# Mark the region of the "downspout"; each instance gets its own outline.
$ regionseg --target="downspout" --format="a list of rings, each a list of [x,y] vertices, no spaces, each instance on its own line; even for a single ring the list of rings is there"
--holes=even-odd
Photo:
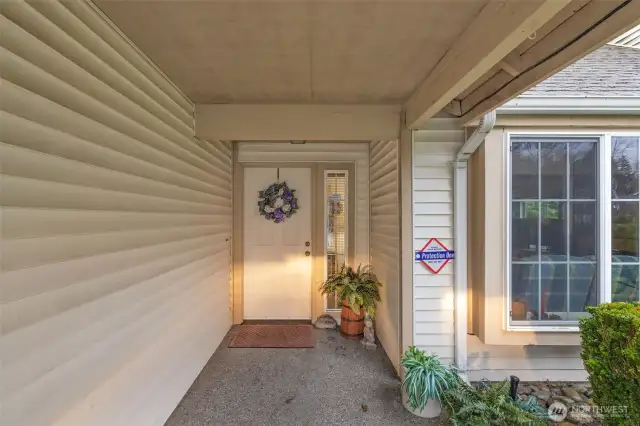
[[[496,111],[491,111],[483,116],[480,120],[478,126],[472,134],[466,141],[457,154],[454,164],[454,237],[455,250],[454,273],[454,302],[455,310],[454,327],[455,363],[462,372],[467,372],[467,282],[468,242],[467,223],[468,213],[467,201],[468,191],[467,182],[468,160],[493,128],[496,121]]]

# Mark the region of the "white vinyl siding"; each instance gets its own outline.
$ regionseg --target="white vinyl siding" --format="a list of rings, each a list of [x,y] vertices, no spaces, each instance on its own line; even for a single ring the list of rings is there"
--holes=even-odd
[[[400,248],[399,175],[398,140],[371,143],[370,157],[371,165],[370,169],[371,201],[371,265],[383,285],[381,289],[381,296],[382,300],[377,307],[376,326],[377,335],[395,367],[399,369],[400,345],[399,341],[400,335]]]
[[[454,120],[443,118],[435,118],[429,121],[426,130],[415,131],[413,137],[413,210],[414,250],[422,249],[430,238],[436,238],[450,250],[455,250],[453,238],[453,172],[452,163],[458,150],[464,141],[464,130],[455,126]],[[414,265],[413,298],[414,309],[413,340],[415,345],[429,353],[436,353],[446,364],[454,361],[454,289],[453,262],[449,262],[436,276],[419,262]]]
[[[0,85],[0,267],[0,346],[2,423],[9,425],[103,426],[125,424],[140,426],[163,424],[230,328],[231,143],[208,142],[193,140],[193,105],[87,2],[3,2],[0,18],[2,73]]]
[[[537,345],[518,346],[494,345],[483,344],[477,336],[469,335],[467,339],[468,363],[468,376],[470,380],[475,381],[486,379],[497,381],[507,379],[511,375],[515,375],[523,381],[586,381],[588,377],[580,357],[580,346],[561,346]]]
[[[288,142],[239,142],[238,147],[238,162],[274,162],[278,163],[297,162],[355,162],[355,194],[349,194],[349,202],[355,202],[355,245],[354,249],[355,265],[369,263],[369,152],[367,143],[310,142],[303,144],[292,144]]]

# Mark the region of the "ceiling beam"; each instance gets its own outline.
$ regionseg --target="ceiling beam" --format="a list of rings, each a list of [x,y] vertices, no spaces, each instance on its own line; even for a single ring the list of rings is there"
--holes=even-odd
[[[405,106],[407,112],[406,127],[413,129],[417,129],[449,103],[455,97],[481,77],[532,34],[562,10],[571,0],[490,0],[474,21],[460,36],[417,89],[407,102]]]
[[[400,133],[401,113],[401,105],[337,105],[303,104],[295,105],[273,104],[196,104],[195,111],[196,136],[203,139],[258,141],[312,140],[329,141],[333,140],[348,141],[391,140],[397,139]]]
[[[590,4],[583,8],[536,44],[520,57],[521,63],[530,64],[522,73],[507,81],[486,91],[486,95],[478,99],[474,99],[474,93],[461,101],[463,115],[459,121],[464,124],[470,122],[487,112],[499,106],[579,59],[640,22],[640,0],[624,1],[593,0]]]

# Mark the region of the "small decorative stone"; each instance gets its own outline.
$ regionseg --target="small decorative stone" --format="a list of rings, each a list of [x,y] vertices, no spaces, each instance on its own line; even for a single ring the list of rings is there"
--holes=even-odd
[[[539,391],[537,392],[533,392],[532,395],[539,399],[548,400],[552,396],[550,392]]]
[[[538,389],[540,389],[540,391],[546,392],[550,392],[550,390],[548,386],[542,386]]]
[[[569,410],[567,417],[568,421],[578,424],[591,424],[593,421],[593,417],[589,413],[579,410]]]
[[[539,391],[541,390],[536,386],[530,386],[530,389],[532,394]]]
[[[556,402],[560,402],[568,406],[569,406],[574,403],[574,400],[568,397],[559,395],[555,395],[550,398],[549,403]]]
[[[538,398],[537,401],[538,405],[539,405],[544,408],[548,408],[548,405],[546,400]]]
[[[334,329],[337,327],[337,323],[335,319],[330,315],[326,314],[323,314],[318,317],[315,322],[315,327],[319,329]]]
[[[575,388],[575,390],[581,394],[585,394],[588,390],[587,388],[583,386],[580,386]]]
[[[521,386],[520,388],[519,386],[518,393],[520,394],[529,395],[531,394],[531,390],[530,387],[526,386]]]
[[[562,392],[560,388],[551,388],[551,393],[554,395],[562,395]]]
[[[563,395],[577,402],[578,401],[582,401],[583,399],[581,395],[574,389],[569,387],[564,387],[566,388],[562,388],[562,391]]]
[[[378,346],[375,342],[375,334],[373,326],[373,321],[368,312],[365,316],[364,321],[365,326],[364,331],[364,337],[361,341],[362,345],[367,349],[374,349]]]

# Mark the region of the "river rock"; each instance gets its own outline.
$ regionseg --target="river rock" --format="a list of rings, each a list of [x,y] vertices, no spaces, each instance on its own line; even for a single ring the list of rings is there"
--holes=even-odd
[[[577,402],[578,401],[582,401],[584,400],[581,394],[576,391],[575,389],[566,387],[561,389],[563,390],[562,391],[563,395]]]
[[[550,403],[555,402],[560,402],[566,405],[567,407],[574,403],[574,400],[568,397],[560,395],[555,395],[550,398]]]
[[[547,400],[552,397],[550,392],[539,391],[537,392],[533,392],[532,395],[539,399]]]
[[[583,411],[577,410],[569,410],[567,417],[568,421],[578,424],[591,424],[593,421],[593,417],[588,413]]]

